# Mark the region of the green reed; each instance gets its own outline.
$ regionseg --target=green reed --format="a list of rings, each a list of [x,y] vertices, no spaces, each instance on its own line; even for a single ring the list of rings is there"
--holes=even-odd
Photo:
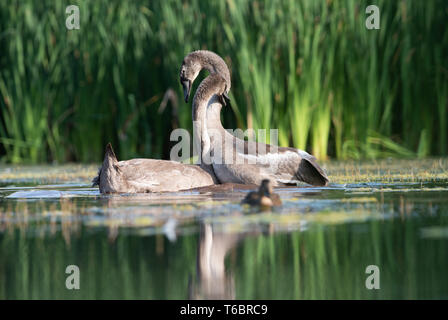
[[[3,162],[101,161],[105,144],[111,140],[120,158],[140,156],[168,158],[170,145],[169,136],[172,129],[179,127],[191,129],[191,107],[183,103],[177,71],[185,54],[196,49],[210,49],[221,55],[232,69],[232,109],[225,109],[224,124],[230,128],[279,129],[279,143],[306,149],[320,158],[374,158],[390,156],[413,157],[447,154],[448,66],[448,32],[445,26],[448,16],[448,4],[442,0],[424,2],[416,0],[374,1],[381,9],[381,30],[367,30],[365,9],[372,1],[310,1],[264,1],[230,0],[217,2],[191,1],[73,1],[80,6],[80,30],[68,31],[65,27],[65,3],[25,0],[0,3],[0,152]],[[174,90],[178,99],[171,99],[163,110],[159,108],[168,89]]]

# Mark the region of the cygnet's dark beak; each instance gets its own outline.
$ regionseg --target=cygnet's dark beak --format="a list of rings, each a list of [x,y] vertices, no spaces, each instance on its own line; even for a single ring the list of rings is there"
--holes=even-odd
[[[219,100],[223,106],[226,106],[230,101],[230,99],[226,92],[225,92],[219,96]]]
[[[191,81],[187,79],[181,79],[181,83],[183,88],[184,94],[184,99],[187,104],[188,102],[188,101],[191,89]]]

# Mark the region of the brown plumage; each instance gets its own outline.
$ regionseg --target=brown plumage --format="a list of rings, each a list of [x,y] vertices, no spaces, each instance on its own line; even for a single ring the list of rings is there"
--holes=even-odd
[[[106,147],[104,160],[101,168],[99,169],[98,176],[93,179],[93,186],[98,185],[101,193],[136,193],[159,192],[173,192],[206,186],[213,185],[213,177],[199,166],[179,163],[174,161],[150,159],[133,159],[125,161],[118,161],[110,143]]]
[[[263,179],[270,179],[274,185],[295,184],[302,181],[312,185],[321,186],[327,185],[329,181],[325,172],[318,164],[315,157],[304,151],[295,148],[279,147],[253,141],[246,141],[231,134],[223,128],[220,117],[221,107],[226,105],[226,98],[231,86],[230,72],[224,60],[214,53],[209,51],[194,51],[185,57],[180,70],[180,81],[183,85],[186,102],[189,98],[191,86],[202,69],[207,69],[211,73],[199,86],[193,99],[193,119],[198,138],[195,142],[196,147],[202,149],[200,155],[202,162],[202,167],[207,167],[209,172],[213,172],[219,183],[260,184]],[[233,156],[233,161],[228,161],[227,155]],[[209,157],[214,154],[213,158]]]
[[[225,79],[227,86],[227,94],[230,90],[231,85],[230,72],[224,60],[220,56],[213,52],[206,50],[199,50],[189,53],[183,60],[180,70],[180,81],[184,90],[184,98],[187,103],[188,101],[192,85],[201,70],[206,69],[212,74],[218,74]]]
[[[278,194],[273,193],[273,189],[271,181],[267,179],[264,179],[259,187],[258,191],[251,192],[242,200],[241,204],[248,204],[251,206],[258,206],[262,208],[268,208],[272,207],[281,206],[282,204],[281,200]]]

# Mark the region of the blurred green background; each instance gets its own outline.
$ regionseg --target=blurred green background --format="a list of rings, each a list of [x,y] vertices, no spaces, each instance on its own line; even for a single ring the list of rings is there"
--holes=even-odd
[[[169,158],[169,133],[176,127],[191,129],[191,106],[183,103],[178,76],[179,67],[185,54],[197,49],[210,49],[226,59],[232,73],[232,107],[224,111],[223,120],[227,128],[279,128],[279,144],[305,149],[322,159],[329,158],[422,157],[447,154],[448,112],[448,2],[444,0],[360,1],[356,0],[250,1],[243,0],[205,1],[196,0],[132,1],[91,0],[85,1],[0,1],[0,159],[8,163],[66,161],[98,162],[102,160],[105,144],[111,140],[120,159],[135,157]],[[367,30],[365,8],[372,4],[378,5],[381,11],[381,30]],[[80,7],[80,30],[67,31],[65,8],[72,3]]]

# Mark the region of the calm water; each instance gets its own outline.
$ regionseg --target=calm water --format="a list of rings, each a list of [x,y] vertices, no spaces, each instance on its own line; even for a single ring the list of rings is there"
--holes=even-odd
[[[240,206],[239,202],[248,191],[243,190],[166,194],[101,196],[97,189],[89,187],[88,180],[95,175],[95,166],[0,167],[0,299],[203,299],[212,298],[269,299],[448,299],[448,163],[447,159],[419,165],[411,162],[357,163],[348,166],[340,163],[326,164],[332,184],[325,188],[294,187],[277,189],[283,201],[283,208],[270,212],[256,212]],[[77,265],[80,271],[80,290],[68,290],[65,285],[67,265]],[[380,271],[380,290],[368,290],[365,285],[368,265],[377,265]]]

